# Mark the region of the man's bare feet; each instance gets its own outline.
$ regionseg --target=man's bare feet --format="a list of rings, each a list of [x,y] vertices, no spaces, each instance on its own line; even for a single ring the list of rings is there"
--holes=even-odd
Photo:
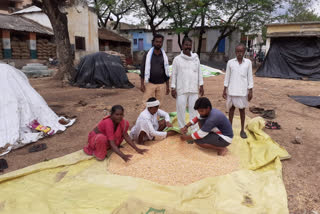
[[[172,136],[177,134],[177,132],[173,131],[168,131],[167,134],[167,136]]]
[[[248,138],[247,137],[246,133],[244,133],[246,132],[242,130],[240,133],[240,137],[244,139]]]
[[[144,131],[141,131],[139,135],[137,140],[137,144],[142,145],[146,144],[145,143],[145,139],[147,135],[146,134]]]
[[[228,149],[226,148],[224,148],[220,150],[219,149],[218,154],[219,156],[223,156],[226,155],[227,151],[228,153]]]

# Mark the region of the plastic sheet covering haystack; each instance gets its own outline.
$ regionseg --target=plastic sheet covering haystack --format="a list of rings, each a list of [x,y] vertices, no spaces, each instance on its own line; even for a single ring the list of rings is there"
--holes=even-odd
[[[32,142],[35,142],[45,135],[41,132],[33,132],[28,126],[33,120],[37,120],[42,125],[49,126],[56,132],[65,130],[67,126],[72,125],[75,121],[75,119],[69,121],[69,123],[65,125],[60,124],[58,120],[62,119],[56,115],[50,108],[42,97],[33,89],[24,73],[17,69],[9,65],[0,63],[0,156],[6,154],[12,150],[23,146]]]
[[[0,213],[19,213],[30,214],[39,213],[43,214],[50,213],[104,214],[108,213],[119,214],[190,214],[276,214],[284,214],[288,213],[286,193],[282,178],[282,169],[280,160],[290,158],[289,154],[261,130],[264,126],[264,120],[259,117],[248,121],[248,136],[246,140],[240,138],[238,134],[240,130],[239,118],[235,118],[234,124],[235,138],[230,148],[231,152],[239,156],[242,169],[223,176],[215,177],[209,177],[186,186],[166,186],[157,184],[150,181],[132,177],[115,175],[107,172],[108,159],[101,162],[87,156],[81,151],[56,159],[38,164],[0,176]]]

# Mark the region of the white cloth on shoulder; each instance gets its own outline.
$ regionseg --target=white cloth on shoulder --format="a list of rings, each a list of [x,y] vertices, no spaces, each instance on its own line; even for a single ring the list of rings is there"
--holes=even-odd
[[[150,82],[149,81],[151,68],[151,61],[154,50],[154,47],[152,47],[148,52],[146,56],[145,67],[145,78],[144,78],[146,83]],[[164,50],[161,47],[162,56],[163,54],[164,64],[165,72],[167,77],[169,77],[169,63],[168,58]]]
[[[130,136],[133,140],[137,140],[142,130],[146,133],[149,140],[153,140],[155,138],[159,139],[163,139],[167,137],[167,132],[160,131],[156,131],[159,129],[158,116],[160,117],[164,117],[166,121],[166,122],[170,122],[170,117],[168,113],[160,109],[153,115],[149,112],[147,108],[142,112],[141,112],[133,128],[131,129]]]
[[[247,108],[249,105],[247,96],[232,96],[228,95],[227,98],[226,106],[228,110],[233,106],[237,108],[242,109]]]

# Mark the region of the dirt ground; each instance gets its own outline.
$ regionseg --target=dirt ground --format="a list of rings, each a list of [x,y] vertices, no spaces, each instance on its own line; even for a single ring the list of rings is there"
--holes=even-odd
[[[320,109],[309,107],[299,103],[288,97],[288,95],[297,95],[320,96],[320,82],[262,78],[255,77],[254,97],[250,104],[268,109],[274,109],[276,113],[276,120],[281,126],[282,130],[264,130],[291,154],[292,158],[283,162],[283,178],[287,192],[290,213],[299,214],[313,214],[320,213],[320,131]],[[55,158],[80,150],[86,144],[88,133],[115,103],[125,106],[125,118],[133,125],[135,120],[138,116],[140,109],[142,94],[139,89],[140,82],[138,74],[128,74],[129,79],[136,87],[132,89],[85,89],[68,86],[62,88],[60,83],[49,78],[31,79],[31,84],[44,98],[52,109],[58,114],[65,114],[70,116],[77,115],[77,122],[63,133],[42,140],[11,152],[0,158],[5,158],[8,162],[9,167],[4,173],[19,169],[36,163]],[[225,102],[222,97],[224,74],[216,77],[205,78],[205,94],[212,102],[214,107],[225,111]],[[175,111],[175,101],[171,96],[167,96],[162,108],[167,111]],[[48,149],[35,153],[28,153],[28,149],[34,144],[47,143]],[[302,139],[302,144],[293,144],[292,141],[297,137]],[[256,117],[250,111],[246,112],[251,117]],[[79,101],[87,103],[84,107]]]

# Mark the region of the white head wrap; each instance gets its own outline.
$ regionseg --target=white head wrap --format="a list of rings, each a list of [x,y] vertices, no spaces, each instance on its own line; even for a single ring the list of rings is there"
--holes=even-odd
[[[147,108],[152,107],[159,106],[160,104],[159,100],[154,101],[148,102],[146,104]]]

